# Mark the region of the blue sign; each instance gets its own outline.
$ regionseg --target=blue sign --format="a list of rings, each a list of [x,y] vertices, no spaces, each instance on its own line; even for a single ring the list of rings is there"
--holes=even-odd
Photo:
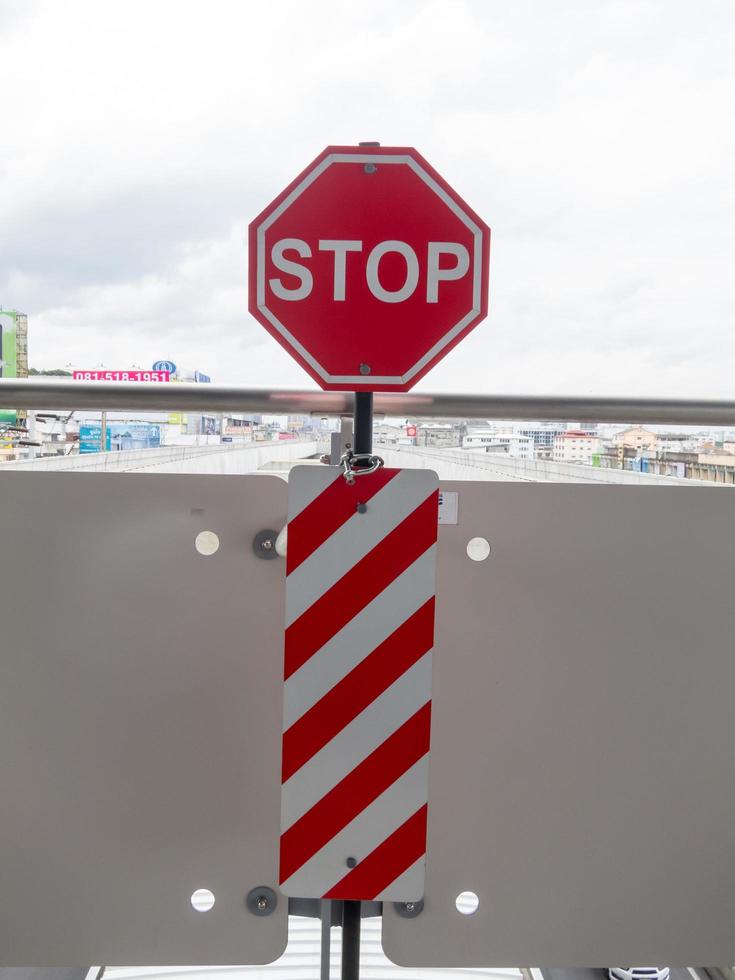
[[[194,371],[194,381],[200,383],[211,383],[211,377],[199,371]]]
[[[80,453],[95,453],[100,451],[101,431],[101,424],[80,424],[79,429],[79,449]]]
[[[158,360],[152,366],[152,370],[157,371],[164,371],[172,374],[176,374],[176,364],[169,360]]]
[[[149,423],[114,423],[107,426],[107,450],[134,450],[156,448],[161,446],[161,425]]]
[[[137,450],[142,449],[158,448],[161,444],[161,425],[149,423],[109,423],[107,429],[105,451]],[[94,453],[101,451],[101,426],[98,422],[90,424],[81,424],[79,428],[80,444],[80,453]]]

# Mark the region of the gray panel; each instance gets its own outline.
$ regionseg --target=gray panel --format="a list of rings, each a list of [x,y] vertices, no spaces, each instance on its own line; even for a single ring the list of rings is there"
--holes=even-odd
[[[100,980],[104,972],[104,967],[76,967],[56,968],[11,967],[7,968],[0,968],[0,980]]]
[[[390,959],[406,965],[500,966],[522,963],[580,966],[638,963],[735,962],[735,632],[735,497],[697,489],[446,483],[442,488],[459,491],[459,525],[440,527],[426,905],[415,919],[402,918],[386,907],[383,945]],[[465,542],[478,534],[492,543],[491,557],[477,564],[466,557]],[[473,917],[458,914],[453,901],[464,889],[478,893],[481,905]]]
[[[258,530],[283,526],[287,486],[278,478],[144,475],[2,473],[0,477],[0,855],[3,899],[0,920],[0,957],[4,965],[223,963],[261,963],[275,960],[286,946],[286,900],[267,918],[248,913],[243,900],[251,887],[277,883],[284,562],[260,561],[250,545]],[[208,558],[195,552],[194,536],[204,528],[220,535],[220,549]],[[217,901],[209,913],[194,912],[189,897],[199,887],[212,889]]]

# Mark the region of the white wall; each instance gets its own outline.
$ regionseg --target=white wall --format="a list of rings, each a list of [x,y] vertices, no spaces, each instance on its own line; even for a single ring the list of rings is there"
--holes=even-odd
[[[393,448],[376,445],[375,452],[383,457],[387,466],[434,469],[441,479],[524,482],[627,484],[646,486],[723,486],[710,482],[599,468],[586,465],[539,460],[521,460],[458,449],[435,449],[420,447]]]
[[[272,460],[295,460],[313,455],[318,450],[316,441],[303,442],[290,440],[271,443],[255,443],[244,446],[230,444],[201,447],[167,446],[154,449],[83,454],[2,463],[3,470],[32,470],[110,472],[138,471],[175,473],[213,473],[240,474],[255,472],[265,463]]]

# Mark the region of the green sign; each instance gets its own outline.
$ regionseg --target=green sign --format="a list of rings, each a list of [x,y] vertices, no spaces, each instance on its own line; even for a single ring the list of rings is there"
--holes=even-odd
[[[16,313],[12,311],[0,311],[0,378],[17,378],[17,342]],[[16,412],[0,409],[0,424],[7,423],[12,424],[16,422]]]

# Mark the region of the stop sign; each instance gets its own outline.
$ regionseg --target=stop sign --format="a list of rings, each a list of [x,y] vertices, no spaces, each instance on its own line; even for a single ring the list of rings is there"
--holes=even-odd
[[[487,314],[490,230],[414,148],[373,146],[327,147],[251,224],[249,230],[249,311],[294,357],[325,390],[407,391]]]

